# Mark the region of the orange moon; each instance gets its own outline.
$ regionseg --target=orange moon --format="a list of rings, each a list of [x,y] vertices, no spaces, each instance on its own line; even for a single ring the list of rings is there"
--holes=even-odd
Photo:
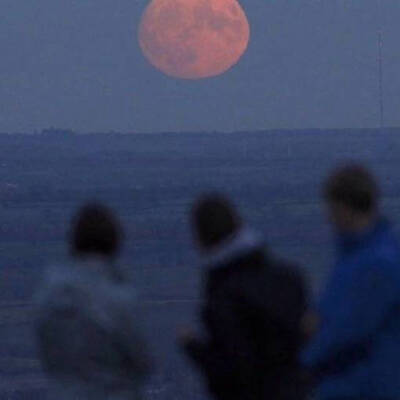
[[[144,12],[139,28],[139,44],[147,60],[154,66],[169,76],[186,79],[199,79],[215,76],[223,73],[237,63],[246,50],[249,42],[250,34],[250,28],[246,15],[237,0],[152,0]]]

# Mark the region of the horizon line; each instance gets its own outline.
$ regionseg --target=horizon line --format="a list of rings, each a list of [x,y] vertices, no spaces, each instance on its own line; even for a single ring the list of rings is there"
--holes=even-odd
[[[334,131],[387,131],[400,130],[400,126],[388,126],[380,127],[357,127],[307,128],[272,128],[248,130],[227,131],[221,130],[210,130],[172,131],[159,131],[151,132],[129,131],[113,131],[115,130],[93,132],[95,131],[87,131],[85,132],[62,128],[54,128],[54,127],[43,129],[39,131],[35,130],[30,132],[24,132],[20,131],[16,132],[5,132],[0,131],[0,135],[15,135],[38,136],[49,136],[53,135],[64,136],[107,135],[157,135],[180,134],[192,135],[205,134],[230,134],[259,133],[294,132],[301,132],[308,133],[325,131],[326,133]]]

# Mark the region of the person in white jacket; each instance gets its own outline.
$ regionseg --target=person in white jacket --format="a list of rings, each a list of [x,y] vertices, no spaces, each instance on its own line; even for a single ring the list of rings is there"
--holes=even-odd
[[[114,263],[121,242],[122,232],[112,212],[100,205],[92,204],[81,209],[73,223],[71,235],[71,252],[73,257],[69,263],[57,265],[49,270],[42,288],[38,295],[39,314],[36,326],[38,349],[43,366],[51,381],[51,398],[64,399],[82,399],[111,400],[140,399],[144,378],[149,374],[149,359],[143,338],[138,327],[141,318],[132,288],[122,277]]]

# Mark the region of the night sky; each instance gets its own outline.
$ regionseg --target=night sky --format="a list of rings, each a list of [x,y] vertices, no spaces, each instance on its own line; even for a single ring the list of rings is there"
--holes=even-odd
[[[379,125],[378,46],[378,26],[382,24],[383,54],[384,125],[400,126],[400,2],[396,0],[381,0],[381,16],[378,12],[378,0],[242,0],[241,4],[247,15],[251,26],[251,38],[248,50],[239,63],[224,75],[206,80],[190,81],[169,78],[148,64],[142,54],[137,41],[137,30],[141,15],[148,3],[144,0],[0,0],[0,132],[31,132],[52,126],[84,132],[93,132],[224,131],[290,128],[374,127]]]

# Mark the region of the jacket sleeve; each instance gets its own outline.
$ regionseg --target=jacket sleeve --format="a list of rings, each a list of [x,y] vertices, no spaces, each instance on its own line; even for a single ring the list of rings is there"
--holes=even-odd
[[[343,269],[336,277],[328,289],[321,303],[321,326],[319,331],[302,354],[302,360],[304,365],[317,371],[333,368],[340,368],[356,357],[361,357],[368,348],[368,344],[383,324],[398,299],[398,286],[390,271],[394,267],[386,263],[379,263],[370,268]]]

